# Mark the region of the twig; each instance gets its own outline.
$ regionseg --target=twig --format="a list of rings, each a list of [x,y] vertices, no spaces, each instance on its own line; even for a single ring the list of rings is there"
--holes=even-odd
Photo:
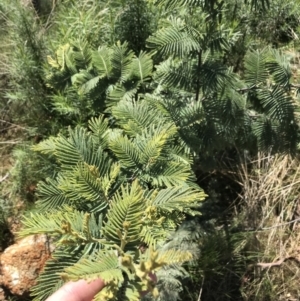
[[[199,294],[197,301],[201,301],[201,299],[203,288],[204,280],[204,276],[203,276],[200,289]]]
[[[242,93],[257,89],[259,88],[259,85],[255,85],[255,84],[250,87],[247,87],[235,90],[238,91],[236,92]]]
[[[297,218],[293,220],[288,222],[283,223],[269,227],[260,227],[256,229],[244,229],[244,232],[257,232],[269,230],[283,226],[284,226],[294,223],[298,221],[300,221],[300,218]]]
[[[279,266],[285,261],[289,259],[291,259],[296,260],[299,264],[299,260],[297,258],[290,256],[291,257],[287,257],[279,260],[275,262],[269,263],[257,263],[256,266],[261,267],[263,269],[274,267],[278,267]]]
[[[45,25],[44,27],[46,30],[50,22],[50,20],[54,12],[54,10],[56,6],[56,0],[52,0],[52,8],[50,13],[49,14]]]
[[[268,230],[276,228],[282,226],[288,225],[298,221],[300,221],[300,218],[296,218],[298,219],[295,219],[291,221],[287,222],[277,225],[269,227],[265,227],[265,228],[258,229],[258,231],[263,230]]]
[[[2,123],[6,123],[12,125],[12,126],[20,128],[26,130],[26,128],[24,127],[10,122],[2,119],[0,119],[1,124]]]
[[[288,222],[287,222],[272,226],[268,227],[251,228],[241,229],[237,228],[236,230],[240,232],[259,232],[274,229],[279,227],[284,226],[300,221],[300,217]]]
[[[270,267],[280,266],[285,260],[287,258],[282,258],[284,259],[281,259],[275,262],[269,263],[257,263],[256,266],[261,267],[263,269]]]
[[[0,183],[4,182],[7,178],[8,178],[9,174],[8,172],[6,175],[1,178],[0,179]]]
[[[10,140],[12,141],[2,141],[4,142],[0,141],[0,144],[17,144],[21,142],[20,140],[14,140],[16,141]]]

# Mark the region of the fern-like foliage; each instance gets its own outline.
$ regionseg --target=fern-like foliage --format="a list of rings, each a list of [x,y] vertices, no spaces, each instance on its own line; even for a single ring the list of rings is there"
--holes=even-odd
[[[155,36],[151,36],[148,40],[148,47],[153,48],[157,51],[164,56],[172,55],[176,56],[183,57],[190,52],[199,50],[199,45],[197,41],[196,37],[190,34],[189,30],[181,20],[175,19],[171,19],[168,27],[163,28],[158,31]]]
[[[172,250],[190,251],[193,260],[189,264],[194,264],[201,256],[199,245],[199,243],[207,234],[197,220],[197,218],[191,219],[182,223],[180,227],[166,239],[166,243],[160,247],[163,251]],[[178,263],[176,264],[166,266],[158,271],[157,274],[158,281],[157,286],[159,290],[159,296],[157,300],[161,301],[164,300],[168,301],[181,300],[180,294],[183,290],[184,280],[188,280],[189,276],[182,264]],[[149,293],[141,300],[145,301],[156,300]]]
[[[38,211],[23,219],[24,227],[20,235],[44,233],[52,237],[57,247],[57,259],[63,261],[61,265],[51,273],[52,260],[47,266],[45,273],[41,275],[38,285],[33,291],[37,298],[45,299],[62,281],[54,285],[54,279],[58,279],[58,271],[64,281],[82,279],[90,280],[101,277],[106,283],[106,287],[95,300],[122,300],[139,300],[139,290],[150,290],[154,295],[158,294],[148,275],[169,264],[180,263],[191,259],[189,251],[172,250],[155,250],[181,222],[186,214],[191,215],[199,214],[199,203],[205,196],[202,190],[193,183],[194,177],[189,160],[183,160],[184,152],[175,148],[174,141],[180,137],[176,126],[168,116],[153,110],[153,106],[146,99],[140,103],[122,101],[111,109],[114,125],[102,116],[90,120],[90,130],[79,127],[69,130],[69,134],[50,138],[36,146],[35,150],[50,154],[55,157],[61,168],[55,179],[48,179],[38,185]],[[76,252],[71,261],[66,256],[60,257],[68,250]],[[51,280],[47,285],[46,279]]]
[[[242,73],[236,75],[232,69],[225,65],[222,60],[222,53],[234,45],[238,38],[238,33],[225,29],[224,25],[217,26],[217,21],[208,22],[205,29],[202,24],[187,18],[191,11],[187,9],[181,9],[178,14],[180,18],[169,17],[163,21],[161,27],[148,40],[148,47],[163,60],[157,67],[152,77],[157,84],[157,93],[161,105],[179,129],[185,150],[187,145],[198,155],[205,158],[205,154],[236,146],[252,149],[254,144],[257,149],[266,150],[295,152],[298,129],[293,101],[293,93],[292,74],[288,58],[282,52],[267,48],[260,50],[248,50],[244,58],[244,69]],[[194,6],[193,11],[199,12],[200,18],[206,19],[204,13],[213,14],[195,1],[159,1],[171,7],[176,4],[180,5],[184,4]]]
[[[287,150],[293,152],[296,147],[297,125],[295,113],[295,108],[292,97],[291,82],[292,75],[289,64],[286,57],[278,51],[268,49],[264,49],[260,51],[251,51],[246,55],[245,62],[245,80],[249,86],[248,94],[249,108],[257,110],[256,116],[252,116],[252,122],[253,132],[256,137],[259,148],[268,149]]]
[[[71,248],[67,249],[63,250],[56,250],[52,255],[52,259],[48,260],[45,267],[43,271],[40,275],[36,286],[32,288],[32,293],[35,297],[32,299],[35,301],[44,300],[50,295],[60,288],[64,282],[60,275],[64,270],[66,268],[76,263],[78,259],[76,259],[82,255],[82,251],[78,250],[75,250]]]
[[[123,3],[122,10],[118,16],[115,27],[116,36],[116,40],[120,40],[122,42],[127,41],[130,49],[131,49],[137,54],[145,50],[145,44],[146,40],[151,33],[156,24],[156,16],[155,12],[157,7],[148,1],[142,0],[130,0]]]
[[[204,9],[212,12],[214,9],[219,8],[222,6],[223,2],[218,0],[170,0],[157,0],[156,3],[165,5],[169,8],[179,7],[184,6],[194,7],[198,7],[200,6],[204,8]],[[252,8],[257,9],[261,8],[266,9],[270,6],[270,1],[268,0],[247,0],[243,1],[247,4],[250,4]]]
[[[123,169],[137,165],[137,169],[127,178],[134,178],[143,173],[143,182],[151,181],[153,185],[172,185],[187,178],[175,179],[176,170],[180,170],[180,163],[168,163],[169,158],[181,158],[185,156],[204,157],[208,154],[236,146],[253,150],[296,151],[297,123],[294,112],[292,74],[288,58],[281,52],[267,48],[260,50],[248,50],[243,59],[241,72],[237,73],[225,63],[224,59],[240,38],[239,32],[225,20],[223,24],[219,18],[229,6],[218,1],[156,1],[160,8],[164,10],[164,17],[160,19],[156,31],[151,34],[146,42],[146,49],[138,53],[131,50],[127,42],[103,45],[97,49],[82,41],[70,42],[59,47],[54,58],[49,58],[51,68],[48,74],[48,83],[58,93],[52,98],[55,111],[59,112],[65,116],[76,116],[87,123],[86,115],[93,116],[105,112],[113,115],[114,122],[125,132],[115,131],[109,141],[109,147],[113,150]],[[140,128],[152,121],[152,127],[156,132],[161,125],[161,138],[164,125],[170,133],[161,145],[150,139],[147,147],[142,141],[153,135],[148,127],[147,132]],[[263,132],[267,131],[267,124],[261,120],[269,120],[273,129],[274,139],[268,139],[263,143]],[[167,145],[175,145],[178,141],[181,148],[179,155],[167,151]],[[157,118],[151,117],[163,108],[166,125]],[[173,178],[161,177],[159,172],[163,168],[173,174]],[[131,103],[142,102],[143,106],[137,105],[136,115],[132,117]],[[175,126],[180,137],[175,138],[170,134]],[[157,159],[158,154],[150,153],[150,147],[160,153]],[[171,7],[176,13],[175,17],[170,12]],[[149,153],[143,151],[145,147],[149,148]],[[149,102],[149,94],[152,99],[151,106]],[[282,144],[274,142],[283,139]],[[142,156],[137,155],[139,151],[143,152]],[[156,113],[150,114],[154,107]],[[123,115],[120,119],[116,114]],[[153,60],[157,63],[154,68]],[[86,106],[86,110],[79,109]]]
[[[177,277],[185,273],[178,266],[195,257],[191,248],[184,247],[186,241],[182,238],[179,244],[164,243],[187,216],[199,214],[199,206],[205,195],[195,182],[196,178],[192,168],[195,161],[203,160],[221,150],[236,147],[280,151],[293,151],[296,147],[298,129],[293,100],[292,74],[289,62],[283,53],[267,48],[262,50],[248,49],[241,61],[242,67],[238,74],[225,59],[241,37],[234,24],[221,22],[227,3],[216,0],[161,0],[152,2],[159,8],[161,17],[154,32],[142,34],[140,27],[138,39],[143,43],[131,49],[126,39],[116,43],[113,34],[96,44],[89,39],[93,32],[74,17],[80,7],[74,1],[70,18],[77,29],[84,28],[90,34],[85,38],[72,34],[70,39],[58,41],[56,52],[48,57],[48,65],[45,69],[47,86],[53,94],[51,98],[53,111],[71,119],[76,116],[76,127],[63,129],[60,134],[41,142],[34,149],[51,156],[60,167],[57,175],[38,184],[37,212],[23,218],[24,228],[19,235],[47,233],[58,247],[33,291],[36,300],[43,300],[65,281],[81,279],[91,280],[101,277],[106,283],[106,288],[96,296],[94,300],[140,300],[139,291],[148,291],[155,297],[165,298],[165,287],[180,288]],[[122,16],[131,15],[125,2],[109,1],[109,10],[100,11],[95,9],[95,1],[84,1],[91,16],[110,17],[110,34],[122,23]],[[173,281],[160,281],[161,291],[157,291],[148,274],[166,270],[173,266]],[[259,2],[263,7],[269,5],[267,0],[255,0],[248,2],[256,9]],[[140,5],[146,8],[146,1],[130,1],[136,10]],[[63,27],[61,35],[69,37],[67,29]],[[92,24],[90,17],[86,17],[87,24]],[[172,298],[177,298],[179,293],[173,292]],[[57,269],[52,268],[57,260]],[[106,7],[103,1],[99,7]],[[93,27],[100,37],[100,31]]]
[[[77,41],[60,46],[56,52],[55,58],[48,56],[48,62],[52,68],[50,70],[47,75],[48,85],[57,91],[64,97],[57,98],[53,98],[55,107],[57,111],[62,111],[69,107],[68,111],[72,112],[76,108],[70,107],[65,95],[70,95],[69,90],[74,88],[78,94],[75,98],[83,99],[88,102],[92,99],[91,106],[98,108],[98,113],[103,111],[103,106],[106,99],[108,100],[107,105],[111,106],[113,102],[117,102],[121,99],[129,100],[134,99],[136,94],[142,89],[152,77],[153,63],[150,55],[145,52],[140,52],[137,56],[128,47],[127,41],[122,44],[118,43],[111,47],[104,46],[94,50],[88,44]]]

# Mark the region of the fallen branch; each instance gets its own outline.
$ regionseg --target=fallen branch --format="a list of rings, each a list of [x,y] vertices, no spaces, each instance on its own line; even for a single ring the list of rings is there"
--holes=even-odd
[[[255,265],[262,268],[262,269],[274,267],[279,266],[288,258],[284,258],[275,262],[269,263],[258,263]]]
[[[281,266],[282,263],[288,260],[293,260],[297,262],[298,263],[300,263],[300,261],[296,258],[292,256],[288,257],[287,257],[271,263],[257,263],[256,266],[261,267],[263,269],[274,267],[278,267]]]

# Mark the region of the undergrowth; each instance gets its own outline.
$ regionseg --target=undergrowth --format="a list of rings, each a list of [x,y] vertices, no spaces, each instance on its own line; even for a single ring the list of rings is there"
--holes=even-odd
[[[241,289],[243,299],[248,301],[269,300],[299,300],[300,296],[298,281],[300,274],[300,251],[299,247],[300,235],[299,229],[300,205],[299,196],[300,170],[299,159],[288,156],[258,154],[257,159],[253,162],[251,172],[246,165],[242,166],[238,174],[238,180],[243,188],[242,199],[242,210],[236,217],[237,225],[245,231],[248,235],[247,243],[243,249],[246,259],[251,258],[243,275],[243,285]]]
[[[286,155],[274,155],[260,153],[251,161],[241,158],[241,164],[228,166],[226,171],[223,167],[224,177],[236,182],[240,189],[238,196],[231,203],[227,208],[220,206],[222,199],[219,194],[214,195],[217,199],[208,198],[203,204],[204,208],[207,202],[215,205],[216,210],[221,210],[218,214],[212,215],[206,214],[205,210],[197,222],[203,233],[198,239],[200,255],[196,261],[186,266],[190,277],[185,279],[185,284],[181,293],[181,298],[196,301],[204,300],[215,301],[237,300],[244,301],[270,301],[299,300],[300,294],[298,282],[300,274],[300,251],[299,247],[300,237],[299,225],[300,219],[300,206],[299,195],[300,173],[299,159]],[[214,179],[206,182],[214,182]]]

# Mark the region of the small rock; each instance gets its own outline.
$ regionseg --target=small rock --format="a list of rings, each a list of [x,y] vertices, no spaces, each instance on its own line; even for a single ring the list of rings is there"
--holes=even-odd
[[[54,249],[45,235],[34,235],[25,238],[10,246],[1,254],[0,261],[0,286],[7,288],[13,295],[22,296],[27,295],[30,289],[35,283],[37,278],[41,272],[47,260],[51,255]],[[1,301],[1,290],[0,292],[0,301]]]

